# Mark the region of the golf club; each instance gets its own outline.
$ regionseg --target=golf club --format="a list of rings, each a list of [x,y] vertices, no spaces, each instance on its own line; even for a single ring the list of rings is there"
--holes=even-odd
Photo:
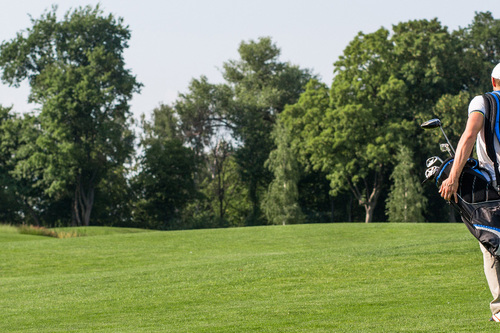
[[[445,138],[451,151],[453,154],[450,153],[451,157],[455,155],[455,151],[449,140],[444,131],[442,128],[442,126],[441,122],[438,118],[434,118],[434,119],[429,120],[421,124],[421,127],[424,129],[432,129],[438,127],[439,127]]]

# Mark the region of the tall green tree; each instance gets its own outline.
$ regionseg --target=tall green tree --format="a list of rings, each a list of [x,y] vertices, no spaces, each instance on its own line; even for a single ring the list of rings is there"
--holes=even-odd
[[[389,39],[389,31],[382,29],[367,35],[360,33],[348,46],[335,65],[336,76],[331,89],[331,109],[327,110],[324,117],[326,130],[321,132],[320,138],[327,145],[325,149],[329,158],[322,158],[319,162],[328,173],[334,195],[347,188],[351,190],[360,205],[365,208],[365,222],[372,222],[375,209],[382,190],[389,173],[389,169],[393,162],[392,158],[397,142],[405,139],[405,134],[410,132],[412,124],[406,117],[407,88],[404,81],[397,78],[394,72],[393,50],[394,46]]]
[[[133,134],[129,128],[129,102],[133,93],[139,91],[141,85],[125,66],[123,54],[130,36],[130,29],[123,24],[123,19],[104,14],[98,6],[94,8],[88,6],[67,12],[62,20],[57,20],[56,7],[44,14],[38,19],[32,19],[32,27],[0,46],[0,66],[3,70],[2,81],[17,87],[21,81],[28,79],[31,89],[29,100],[42,105],[39,121],[42,132],[36,143],[40,148],[29,160],[32,166],[43,164],[43,179],[46,193],[57,199],[66,196],[71,197],[72,224],[89,226],[97,188],[105,176],[112,170],[120,170],[133,153]]]
[[[264,165],[274,145],[270,135],[275,123],[277,114],[281,113],[287,104],[294,104],[298,99],[312,75],[309,71],[279,60],[281,50],[267,36],[256,41],[242,42],[238,50],[241,59],[226,62],[223,66],[223,76],[234,92],[234,99],[233,104],[226,114],[235,139],[242,143],[235,153],[236,160],[239,166],[242,179],[247,185],[249,198],[252,204],[252,213],[248,218],[249,224],[258,224],[263,222],[260,207],[261,197],[272,177]]]
[[[406,147],[402,145],[396,157],[397,163],[390,177],[393,182],[386,203],[386,212],[389,222],[424,222],[423,212],[426,204],[426,199],[423,193],[422,187],[418,178],[414,173],[414,168],[413,157],[410,150]]]

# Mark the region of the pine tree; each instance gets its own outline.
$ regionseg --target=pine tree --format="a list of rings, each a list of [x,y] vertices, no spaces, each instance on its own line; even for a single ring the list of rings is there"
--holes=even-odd
[[[423,211],[426,204],[426,199],[423,194],[423,190],[420,182],[417,176],[412,173],[414,166],[410,149],[402,145],[397,156],[397,163],[390,178],[393,183],[391,187],[389,195],[386,201],[386,212],[389,222],[424,222]]]

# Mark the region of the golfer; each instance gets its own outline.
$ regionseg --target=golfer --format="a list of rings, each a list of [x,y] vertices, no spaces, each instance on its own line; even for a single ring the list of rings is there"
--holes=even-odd
[[[493,164],[487,154],[483,126],[484,128],[485,106],[483,96],[476,96],[471,100],[468,110],[468,118],[465,130],[460,139],[457,148],[454,162],[449,177],[442,184],[439,190],[440,195],[446,200],[454,200],[458,203],[457,194],[459,180],[462,170],[467,160],[471,155],[475,142],[476,144],[476,149],[480,165],[489,170],[491,175],[495,175]],[[484,260],[484,269],[486,277],[493,299],[490,304],[490,308],[492,312],[492,316],[490,320],[500,322],[500,265],[490,253],[480,244]],[[500,63],[493,70],[491,76],[491,80],[494,91],[500,91]],[[500,162],[500,147],[498,140],[494,140],[495,151]]]

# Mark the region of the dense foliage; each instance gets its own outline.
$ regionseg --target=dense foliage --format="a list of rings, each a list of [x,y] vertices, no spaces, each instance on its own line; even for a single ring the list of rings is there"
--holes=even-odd
[[[359,32],[334,63],[334,80],[329,84],[322,83],[311,71],[281,60],[279,47],[268,37],[242,42],[238,49],[239,58],[222,63],[223,83],[213,84],[204,76],[192,80],[187,90],[171,105],[160,104],[149,117],[143,116],[138,137],[134,133],[128,104],[133,94],[140,92],[141,85],[125,64],[122,53],[128,46],[130,31],[121,18],[105,15],[98,6],[71,10],[58,20],[56,7],[31,22],[33,26],[0,45],[0,65],[3,83],[15,86],[26,80],[31,88],[30,101],[42,106],[31,114],[18,115],[13,107],[0,107],[0,221],[44,225],[116,225],[166,229],[197,228],[340,221],[441,221],[453,218],[432,189],[420,187],[419,179],[426,156],[439,153],[440,133],[423,133],[418,124],[433,117],[441,118],[452,141],[456,144],[465,124],[467,104],[472,96],[489,90],[489,72],[500,59],[500,22],[489,13],[477,13],[472,24],[451,32],[436,19],[403,22],[369,33]]]
[[[14,86],[27,79],[31,87],[30,100],[43,106],[37,118],[40,131],[30,155],[21,164],[37,179],[36,185],[43,187],[44,194],[48,195],[52,202],[61,200],[70,202],[71,223],[75,225],[89,225],[97,191],[103,180],[123,171],[123,164],[131,157],[133,149],[133,136],[128,126],[129,108],[128,101],[141,86],[124,66],[123,53],[130,35],[128,28],[123,26],[121,19],[116,19],[111,15],[105,17],[98,7],[94,8],[87,7],[68,12],[63,21],[57,21],[56,9],[43,15],[40,19],[32,20],[33,27],[9,42],[2,43],[0,50],[0,65],[3,69],[2,80]]]

